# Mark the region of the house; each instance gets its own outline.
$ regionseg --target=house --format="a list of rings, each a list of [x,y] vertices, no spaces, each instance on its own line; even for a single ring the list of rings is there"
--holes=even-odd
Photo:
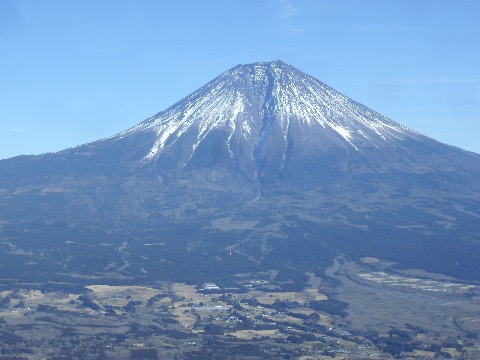
[[[203,285],[203,289],[206,290],[220,290],[220,287],[218,286],[214,283],[204,283]]]

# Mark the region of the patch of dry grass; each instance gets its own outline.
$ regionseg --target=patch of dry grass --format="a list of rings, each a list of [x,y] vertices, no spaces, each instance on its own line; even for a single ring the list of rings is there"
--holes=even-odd
[[[277,300],[284,301],[296,301],[303,305],[307,300],[308,302],[308,298],[305,293],[289,292],[251,292],[251,295],[255,296],[260,303],[271,305]]]
[[[174,283],[172,287],[172,292],[178,297],[183,297],[187,299],[192,299],[192,302],[196,302],[203,301],[203,296],[200,294],[196,292],[196,286],[194,285],[187,285],[183,283]]]
[[[250,340],[254,337],[270,336],[271,337],[281,337],[277,334],[276,330],[242,330],[230,333],[232,335],[240,339],[249,340]]]
[[[180,322],[182,326],[186,328],[190,328],[193,332],[198,332],[192,329],[196,321],[196,316],[192,314],[186,314],[183,312],[189,308],[183,307],[178,307],[177,304],[179,303],[175,303],[175,307],[172,311],[172,313],[176,316],[178,321]]]

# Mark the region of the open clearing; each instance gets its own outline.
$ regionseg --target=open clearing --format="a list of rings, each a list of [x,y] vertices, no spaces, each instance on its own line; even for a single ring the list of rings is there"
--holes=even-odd
[[[241,330],[235,332],[229,333],[232,335],[240,339],[249,340],[250,340],[255,337],[269,336],[270,337],[281,337],[277,334],[277,330]]]

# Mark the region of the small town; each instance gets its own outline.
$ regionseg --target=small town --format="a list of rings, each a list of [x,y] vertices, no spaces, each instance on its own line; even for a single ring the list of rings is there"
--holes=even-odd
[[[243,277],[234,287],[225,288],[214,282],[198,284],[164,283],[158,288],[143,286],[118,286],[96,285],[87,286],[88,292],[82,295],[19,289],[1,292],[0,319],[2,354],[21,359],[49,358],[53,356],[75,356],[75,351],[80,351],[85,341],[96,344],[89,347],[93,359],[98,352],[109,358],[160,358],[174,356],[193,359],[220,349],[229,357],[228,349],[241,348],[243,353],[267,354],[271,357],[313,359],[361,359],[368,358],[377,359],[394,358],[400,354],[413,359],[446,358],[474,358],[472,354],[478,354],[478,339],[472,338],[470,342],[456,339],[442,339],[444,345],[439,345],[433,335],[424,330],[413,326],[384,333],[349,331],[344,319],[346,305],[331,299],[319,291],[321,279],[309,273],[309,287],[300,292],[282,291],[282,282]],[[55,348],[66,334],[75,335],[67,346]],[[29,325],[29,337],[22,338],[26,325],[34,321],[35,325]],[[114,322],[118,323],[109,331],[105,331]],[[30,351],[24,346],[28,341]]]

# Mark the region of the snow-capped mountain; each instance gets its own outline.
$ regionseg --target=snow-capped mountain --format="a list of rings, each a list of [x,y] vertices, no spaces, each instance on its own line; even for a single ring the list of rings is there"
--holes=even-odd
[[[480,155],[440,143],[407,128],[356,102],[319,81],[280,61],[235,66],[176,104],[131,128],[109,138],[51,154],[20,157],[0,161],[0,236],[22,239],[30,233],[30,223],[39,224],[47,230],[37,237],[46,238],[58,234],[60,241],[67,234],[75,239],[86,229],[105,229],[107,235],[123,230],[121,238],[149,238],[148,242],[161,242],[156,237],[166,237],[174,247],[162,249],[162,266],[171,266],[170,273],[182,273],[177,256],[185,249],[216,251],[215,260],[222,259],[224,248],[233,246],[248,259],[271,270],[282,262],[303,261],[307,253],[297,242],[306,238],[312,250],[311,264],[298,271],[315,271],[317,259],[341,253],[354,257],[372,256],[472,279],[480,279],[478,264],[480,201]],[[158,266],[146,261],[132,270]],[[136,262],[151,255],[138,251]],[[220,237],[214,247],[211,243],[213,234]],[[58,257],[78,256],[64,251]],[[187,226],[195,229],[184,233]]]
[[[143,133],[149,134],[154,140],[141,160],[156,160],[172,152],[180,156],[180,166],[187,165],[199,149],[214,138],[216,142],[215,152],[224,151],[236,164],[248,158],[252,163],[243,165],[254,167],[253,163],[260,163],[266,159],[275,162],[277,167],[284,167],[290,156],[293,148],[299,148],[302,153],[314,152],[335,148],[343,148],[346,152],[359,151],[366,147],[382,147],[392,140],[401,140],[407,137],[419,137],[415,133],[372,110],[352,100],[319,81],[278,60],[270,62],[239,65],[227,71],[173,106],[130,129],[115,136],[111,140],[118,140]]]
[[[357,103],[317,80],[280,61],[267,63],[257,63],[249,65],[239,65],[224,73],[177,104],[118,136],[126,136],[130,133],[141,131],[154,131],[157,137],[146,159],[152,159],[161,155],[162,151],[172,146],[187,133],[194,133],[196,140],[192,143],[191,157],[202,141],[213,131],[224,131],[227,138],[226,147],[232,157],[238,156],[238,149],[246,146],[251,154],[274,136],[281,136],[284,142],[282,146],[285,154],[289,141],[293,141],[295,128],[317,136],[317,142],[331,142],[355,150],[367,144],[375,146],[380,142],[414,135],[411,131],[375,112]]]
[[[474,156],[464,151],[439,143],[401,125],[351,99],[312,77],[278,60],[237,66],[225,72],[176,104],[129,129],[109,138],[68,150],[61,154],[80,155],[112,161],[136,161],[145,166],[154,165],[159,175],[167,179],[191,178],[191,171],[209,170],[216,167],[256,183],[262,191],[268,189],[264,185],[281,181],[293,184],[318,183],[324,186],[341,182],[346,186],[353,178],[375,180],[372,174],[386,176],[393,179],[409,176],[409,184],[421,184],[430,176],[435,183],[443,184],[437,175],[440,171],[451,178],[456,171],[462,172],[464,159]]]

